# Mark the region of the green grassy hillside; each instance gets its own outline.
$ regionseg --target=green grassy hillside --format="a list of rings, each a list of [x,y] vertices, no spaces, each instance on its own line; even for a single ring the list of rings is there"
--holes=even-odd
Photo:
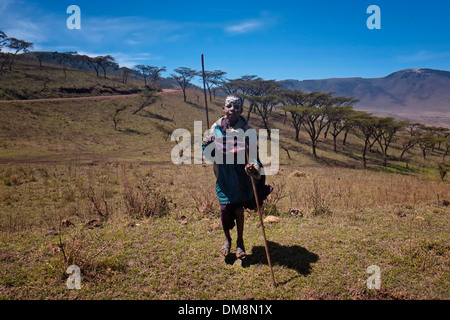
[[[110,95],[135,94],[140,90],[144,89],[144,81],[130,77],[124,85],[122,76],[107,74],[106,80],[102,72],[98,78],[94,72],[67,67],[64,73],[63,66],[56,64],[42,63],[42,71],[37,61],[23,57],[19,57],[15,63],[11,71],[4,69],[0,74],[0,100],[21,100],[51,98],[98,96]]]

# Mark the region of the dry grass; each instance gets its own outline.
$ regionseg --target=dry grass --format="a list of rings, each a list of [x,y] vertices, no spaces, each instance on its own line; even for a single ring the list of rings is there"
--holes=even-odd
[[[387,175],[384,173],[350,169],[328,167],[326,168],[311,169],[310,178],[306,179],[300,178],[289,178],[297,182],[288,193],[301,202],[292,201],[293,206],[310,209],[311,205],[317,203],[317,207],[326,207],[331,210],[357,210],[365,208],[379,208],[393,206],[406,206],[413,207],[417,204],[448,196],[448,185],[436,181],[425,180],[420,176]]]
[[[23,167],[19,171],[35,172],[34,181],[0,188],[1,194],[9,194],[1,204],[2,215],[1,226],[2,245],[0,249],[2,267],[0,292],[4,298],[22,299],[39,298],[69,299],[73,298],[90,299],[132,298],[137,299],[245,299],[249,294],[258,299],[446,299],[449,273],[448,219],[449,207],[434,202],[437,194],[448,194],[448,184],[412,177],[339,168],[302,167],[307,177],[288,177],[295,168],[284,166],[280,174],[269,179],[273,185],[283,185],[287,196],[275,204],[282,222],[266,226],[278,287],[270,290],[270,280],[257,217],[253,212],[247,215],[245,239],[249,255],[242,265],[234,260],[223,260],[218,253],[222,240],[222,233],[218,214],[199,210],[210,206],[210,200],[200,198],[201,192],[213,187],[211,167],[191,166],[118,164],[49,166],[45,170]],[[127,189],[131,185],[142,188],[143,180],[150,184],[149,191],[160,185],[159,193],[170,199],[170,213],[162,217],[129,214]],[[383,290],[375,292],[365,288],[365,269],[372,264],[379,265],[382,271]],[[65,270],[70,263],[81,267],[83,289],[75,292],[65,289]],[[103,221],[89,198],[89,186],[108,203],[109,214]],[[330,211],[326,214],[317,214],[309,196],[316,192]],[[417,190],[415,198],[410,194],[393,195],[401,186]],[[294,205],[304,212],[303,218],[293,217],[287,213]],[[88,223],[93,220],[102,220],[99,227],[89,228]],[[192,198],[191,186],[202,185]],[[73,226],[62,227],[60,222],[67,219]],[[28,194],[23,198],[14,200],[13,194]]]

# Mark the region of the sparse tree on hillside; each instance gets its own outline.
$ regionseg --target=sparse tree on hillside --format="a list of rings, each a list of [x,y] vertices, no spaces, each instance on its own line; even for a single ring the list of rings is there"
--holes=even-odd
[[[4,67],[7,62],[7,54],[3,53],[2,50],[3,47],[7,45],[8,39],[7,35],[2,31],[0,29],[0,58],[2,58],[2,63],[0,67],[0,71],[2,71]]]
[[[279,96],[281,88],[283,84],[274,80],[265,80],[255,75],[246,75],[236,80],[236,82],[243,95],[247,98],[250,104],[249,110],[247,116],[247,121],[250,121],[250,118],[252,111],[256,111],[263,117],[260,111],[264,111],[264,105],[262,110],[259,104],[260,110],[258,110],[258,107],[255,103],[255,99],[250,99],[246,97],[255,97],[275,96]],[[259,99],[259,100],[268,102],[275,99]],[[270,111],[271,111],[274,105],[270,106]]]
[[[369,114],[360,111],[358,116],[352,119],[351,122],[354,128],[356,128],[355,132],[356,136],[360,138],[364,141],[363,156],[363,160],[364,168],[368,167],[367,166],[367,162],[366,155],[370,144],[370,140],[373,136],[377,124],[375,118]]]
[[[406,122],[401,121],[397,121],[393,118],[389,117],[383,118],[376,118],[376,124],[373,135],[378,143],[380,147],[383,154],[383,166],[387,166],[388,151],[389,147],[395,136],[397,132],[403,128]]]
[[[187,100],[186,95],[186,89],[190,82],[194,77],[198,75],[198,72],[190,68],[186,67],[181,67],[174,70],[176,73],[171,74],[171,78],[177,81],[181,88],[183,92],[184,102],[188,101]]]
[[[428,132],[424,132],[426,133],[422,134],[418,142],[418,145],[422,152],[423,158],[424,159],[426,159],[426,156],[429,151],[434,145],[436,143],[435,138],[432,133]]]
[[[33,43],[18,39],[14,38],[8,38],[8,41],[6,46],[13,51],[12,56],[12,58],[9,66],[9,70],[12,70],[12,67],[15,60],[16,55],[21,51],[25,53],[29,51],[33,48]]]
[[[111,68],[118,67],[118,64],[116,63],[114,58],[110,55],[105,55],[107,56],[100,56],[95,58],[95,61],[100,68],[102,68],[104,75],[105,80],[107,77],[107,71],[106,73],[107,68],[111,67],[113,67]]]
[[[1,47],[4,43],[4,41],[8,38],[6,34],[1,30],[0,31],[0,49]]]
[[[0,30],[0,52],[1,52],[4,45],[6,45],[7,41],[8,41],[8,37],[7,36],[4,32]]]
[[[330,127],[330,134],[333,136],[334,152],[337,152],[337,136],[349,127],[349,122],[354,115],[354,111],[351,105],[345,105],[343,106],[334,106],[329,108],[327,112],[328,112],[327,116]]]
[[[160,68],[156,66],[147,66],[149,75],[152,82],[157,82],[159,81],[161,77],[161,73],[167,71],[165,66],[164,66]]]
[[[95,57],[83,56],[84,59],[89,63],[91,67],[93,67],[96,72],[97,77],[99,77],[99,73],[100,67],[103,71],[104,77],[106,80],[107,76],[107,72],[106,71],[108,67],[118,67],[118,65],[113,57],[109,55],[105,56],[101,56]]]
[[[133,71],[132,69],[125,67],[121,67],[120,69],[122,72],[122,83],[127,84],[129,74]]]
[[[220,82],[220,84],[218,88],[226,94],[229,95],[238,93],[238,92],[240,88],[238,83],[238,79],[227,79],[227,80]]]
[[[443,162],[438,164],[438,170],[442,181],[444,181],[445,177],[450,170],[450,165],[444,162],[444,159]]]
[[[137,114],[140,111],[146,107],[154,103],[159,99],[160,99],[160,96],[157,96],[155,91],[152,91],[147,90],[140,92],[138,96],[138,107],[133,113],[133,115]]]
[[[444,150],[442,161],[445,161],[446,156],[450,153],[450,137],[446,137],[448,138],[444,138],[446,139],[443,143],[443,152]]]
[[[33,55],[38,61],[41,72],[42,70],[42,61],[44,57],[44,52],[33,52]]]
[[[96,72],[97,79],[99,76],[99,66],[96,62],[96,58],[85,55],[83,56],[82,56],[84,60],[88,62],[88,63]]]
[[[272,94],[265,96],[245,96],[245,98],[249,100],[251,105],[255,107],[257,112],[260,116],[263,122],[263,126],[268,132],[268,137],[271,138],[271,133],[269,129],[268,123],[268,119],[273,109],[280,101],[280,97],[276,95]]]
[[[66,69],[66,65],[70,60],[73,55],[77,55],[77,52],[75,51],[69,51],[71,52],[59,53],[58,54],[58,63],[62,66],[65,77],[67,76]],[[40,64],[41,66],[41,61]],[[42,67],[41,68],[42,70]]]
[[[136,64],[135,69],[141,73],[144,79],[144,85],[147,86],[147,80],[150,71],[148,66],[142,65],[137,65]]]
[[[135,68],[137,70],[141,73],[144,79],[144,85],[147,86],[147,79],[155,83],[159,81],[161,76],[161,73],[166,71],[166,67],[162,67],[160,68],[156,66],[142,65],[136,65]]]
[[[119,115],[122,111],[126,110],[128,106],[122,106],[118,108],[116,108],[114,113],[113,116],[114,130],[117,131],[117,126],[121,119],[119,116]]]
[[[401,145],[401,149],[402,151],[399,159],[402,161],[405,154],[415,146],[419,142],[420,136],[421,131],[418,123],[411,123],[405,122],[404,129],[400,130],[398,140],[399,138],[399,144]]]
[[[219,70],[215,70],[213,71],[205,71],[205,83],[209,94],[210,100],[211,102],[212,100],[212,91],[213,87],[218,86],[223,82],[223,78],[226,73],[226,72]],[[199,73],[199,76],[202,76],[202,73]]]
[[[426,159],[427,154],[434,148],[437,143],[445,141],[445,138],[444,138],[437,136],[435,130],[436,128],[431,126],[421,125],[420,126],[421,133],[419,138],[418,145],[422,152],[423,158],[424,159]]]
[[[450,130],[449,128],[441,127],[434,127],[434,130],[433,130],[436,137],[439,138],[437,142],[437,147],[440,151],[441,149],[442,143],[445,142],[446,138],[448,138],[450,135]]]
[[[306,100],[303,105],[304,106],[291,111],[298,113],[302,120],[302,124],[309,136],[311,141],[312,153],[314,158],[318,158],[316,150],[320,134],[322,131],[328,124],[327,116],[329,108],[338,103],[339,103],[340,99],[331,97],[331,93],[314,92],[306,94]]]
[[[284,104],[280,108],[286,112],[290,113],[292,117],[292,124],[295,130],[295,139],[298,143],[299,139],[299,135],[301,128],[303,120],[301,113],[297,112],[298,108],[304,107],[307,101],[307,95],[303,92],[299,90],[283,90],[281,94],[281,103]]]

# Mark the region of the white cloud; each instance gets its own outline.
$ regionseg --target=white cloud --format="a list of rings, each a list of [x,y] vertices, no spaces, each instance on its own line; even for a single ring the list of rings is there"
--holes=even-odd
[[[242,20],[240,21],[236,21],[225,26],[224,29],[228,34],[245,34],[254,32],[259,31],[265,29],[271,28],[277,24],[280,18],[278,14],[266,11],[260,11],[259,17],[251,19]]]
[[[167,38],[173,38],[175,34],[187,26],[177,22],[133,16],[117,17],[98,16],[94,17],[84,16],[82,8],[81,30],[68,30],[66,24],[67,16],[62,14],[58,15],[44,11],[35,4],[18,0],[0,0],[0,30],[4,31],[7,36],[21,39],[32,42],[39,48],[53,50],[57,47],[65,47],[69,46],[82,47],[86,50],[94,50],[99,47],[109,50],[125,45],[136,47],[159,43]]]
[[[255,20],[250,20],[238,23],[238,24],[233,25],[225,27],[225,31],[232,34],[243,34],[255,31],[263,27],[264,25],[262,21],[254,19]]]
[[[7,27],[3,30],[7,35],[7,36],[16,38],[35,43],[45,41],[47,38],[43,32],[39,24],[29,20],[24,19],[16,22],[13,26]]]
[[[94,52],[78,51],[78,54],[82,55],[86,55],[90,57],[94,57],[101,56],[111,55],[120,66],[121,67],[125,67],[132,68],[139,64],[152,64],[152,62],[163,60],[163,57],[144,52],[145,53],[136,53],[130,54],[132,53],[116,52],[107,52],[109,53],[101,52]]]

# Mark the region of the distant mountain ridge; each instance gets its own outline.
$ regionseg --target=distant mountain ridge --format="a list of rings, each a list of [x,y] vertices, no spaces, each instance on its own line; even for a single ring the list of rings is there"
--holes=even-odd
[[[434,123],[450,127],[450,71],[418,68],[398,71],[382,78],[335,78],[315,80],[285,80],[284,89],[301,90],[307,92],[317,91],[324,92],[334,92],[334,95],[352,97],[360,100],[354,107],[361,110],[365,110],[377,114],[396,116],[407,119],[416,120],[424,118]]]

